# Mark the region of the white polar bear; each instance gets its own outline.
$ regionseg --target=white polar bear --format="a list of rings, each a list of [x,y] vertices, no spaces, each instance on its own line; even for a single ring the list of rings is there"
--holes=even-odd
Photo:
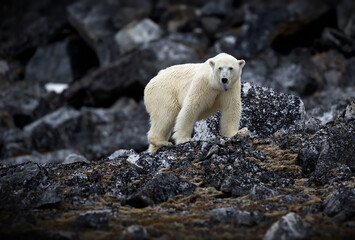
[[[147,85],[144,92],[144,102],[147,110],[150,116],[151,123],[151,127],[148,133],[149,148],[148,152],[154,152],[159,148],[163,146],[168,146],[173,144],[168,141],[173,127],[174,131],[173,138],[176,144],[192,141],[191,136],[195,122],[207,118],[219,110],[221,110],[221,134],[226,137],[232,137],[237,133],[242,110],[240,93],[241,89],[241,85],[240,81],[242,69],[245,64],[245,60],[238,60],[232,56],[225,53],[221,53],[214,57],[209,59],[203,63],[193,64],[184,64],[172,66],[160,71]]]

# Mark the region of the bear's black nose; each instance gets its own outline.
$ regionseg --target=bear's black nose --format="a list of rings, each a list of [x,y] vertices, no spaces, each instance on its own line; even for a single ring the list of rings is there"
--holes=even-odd
[[[222,83],[225,83],[223,84],[227,83],[228,79],[227,78],[223,78],[221,79]]]

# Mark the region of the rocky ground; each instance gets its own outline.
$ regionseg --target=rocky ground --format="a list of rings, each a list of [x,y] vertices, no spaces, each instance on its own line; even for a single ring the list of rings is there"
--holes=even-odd
[[[277,1],[213,1],[196,0],[190,1],[120,1],[69,0],[57,2],[44,1],[5,0],[0,10],[0,239],[299,239],[353,239],[355,235],[355,7],[354,1]],[[180,63],[202,61],[222,51],[247,60],[242,76],[242,96],[243,110],[240,134],[231,139],[222,138],[219,133],[219,113],[195,125],[193,142],[161,149],[155,154],[146,153],[149,121],[142,99],[144,86],[161,68]]]

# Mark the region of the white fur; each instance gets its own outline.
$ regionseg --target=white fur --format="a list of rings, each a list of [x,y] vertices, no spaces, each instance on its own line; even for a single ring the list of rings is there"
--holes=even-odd
[[[160,71],[147,85],[144,92],[144,102],[151,119],[151,127],[148,133],[149,149],[150,152],[155,152],[159,147],[173,145],[168,140],[174,126],[174,132],[173,137],[177,145],[187,141],[191,141],[191,135],[195,122],[209,117],[217,111],[221,109],[221,132],[224,137],[232,137],[237,133],[242,109],[240,96],[241,86],[240,81],[241,71],[245,63],[245,60],[237,60],[233,56],[222,53],[202,63],[196,64],[184,64],[172,66]]]

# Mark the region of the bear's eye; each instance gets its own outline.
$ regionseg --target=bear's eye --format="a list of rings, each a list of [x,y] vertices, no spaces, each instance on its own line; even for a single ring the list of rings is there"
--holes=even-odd
[[[231,67],[228,68],[230,71],[234,69]]]
[[[222,69],[222,67],[220,67],[217,69],[221,71]]]

